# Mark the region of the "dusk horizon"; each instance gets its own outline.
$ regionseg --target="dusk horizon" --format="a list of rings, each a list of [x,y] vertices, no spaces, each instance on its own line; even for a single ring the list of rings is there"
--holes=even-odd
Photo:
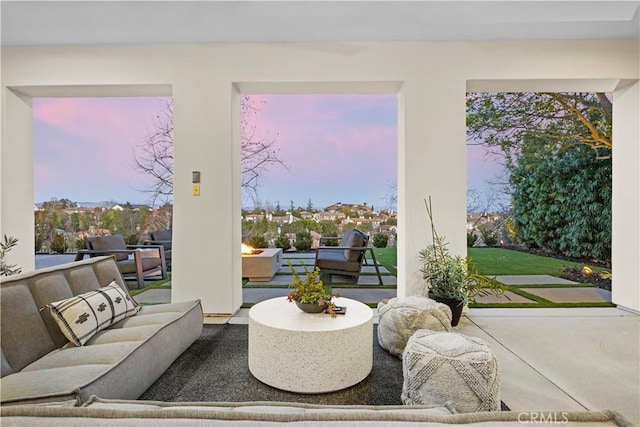
[[[310,200],[314,208],[321,209],[336,203],[367,204],[378,209],[396,209],[390,201],[397,185],[397,137],[398,107],[396,94],[350,95],[253,95],[249,97],[259,108],[255,116],[258,136],[271,139],[283,165],[273,164],[259,177],[256,198],[243,191],[242,207],[250,210],[257,206],[306,207]],[[133,152],[157,126],[157,116],[161,116],[171,98],[152,97],[148,98],[35,98],[33,103],[34,119],[34,204],[63,198],[83,204],[111,202],[119,204],[150,205],[148,194],[141,192],[150,185],[149,177],[134,170]],[[482,147],[468,146],[468,188],[486,188],[488,181],[496,176],[496,163],[486,159]],[[78,179],[80,175],[91,179]]]

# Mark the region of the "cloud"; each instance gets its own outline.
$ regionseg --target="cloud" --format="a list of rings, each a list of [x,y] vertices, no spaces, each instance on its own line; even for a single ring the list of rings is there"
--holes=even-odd
[[[161,110],[167,98],[36,98],[34,102],[34,166],[37,198],[47,200],[53,197],[65,197],[73,199],[72,194],[78,194],[91,199],[78,201],[94,201],[126,198],[134,202],[141,201],[145,196],[132,190],[132,186],[142,179],[133,168],[133,151],[155,125],[154,118]],[[93,185],[93,194],[87,186],[87,182]]]

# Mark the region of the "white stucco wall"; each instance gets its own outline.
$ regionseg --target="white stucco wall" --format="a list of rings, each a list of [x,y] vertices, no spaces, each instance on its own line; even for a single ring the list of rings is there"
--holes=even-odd
[[[411,294],[420,291],[417,253],[430,239],[423,199],[431,194],[439,233],[449,238],[453,252],[465,254],[466,194],[465,94],[470,86],[484,87],[505,79],[505,86],[528,90],[542,81],[561,86],[558,90],[573,90],[576,81],[613,90],[620,79],[636,81],[640,78],[638,41],[588,41],[559,42],[436,42],[432,43],[204,45],[58,47],[2,48],[2,204],[1,233],[16,235],[23,244],[11,261],[32,269],[33,265],[32,242],[33,175],[30,96],[64,96],[98,92],[120,97],[125,86],[133,96],[141,84],[149,95],[155,87],[163,96],[169,86],[174,98],[175,135],[173,300],[201,298],[205,313],[234,313],[242,304],[240,256],[240,227],[238,93],[253,90],[280,92],[355,92],[398,91],[399,97],[398,174],[399,204],[398,295]],[[638,99],[637,87],[614,107],[623,121],[635,131],[613,135],[623,152],[636,155],[614,159],[614,168],[622,174],[634,172],[635,186],[614,204],[614,224],[624,230],[635,230],[635,235],[614,232],[614,248],[629,250],[624,260],[640,258],[638,243],[638,168]],[[626,261],[617,263],[614,253],[614,287],[622,289],[614,294],[614,302],[638,310],[638,281],[627,282],[639,269]],[[201,196],[191,197],[191,173],[194,169],[202,172]],[[26,102],[15,97],[8,87],[26,94]],[[617,213],[629,203],[633,208],[622,216]],[[614,195],[619,190],[614,180]]]

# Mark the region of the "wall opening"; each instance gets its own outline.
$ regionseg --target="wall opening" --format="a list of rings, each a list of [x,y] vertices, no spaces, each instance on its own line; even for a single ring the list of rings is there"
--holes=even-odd
[[[287,264],[290,260],[299,272],[313,269],[315,247],[321,244],[320,239],[329,236],[341,236],[351,228],[357,228],[370,235],[371,242],[381,246],[381,261],[391,265],[389,270],[383,267],[388,276],[383,279],[390,285],[395,282],[397,228],[396,205],[397,191],[398,97],[396,93],[357,94],[351,93],[299,93],[291,94],[270,93],[246,95],[241,101],[242,114],[249,112],[253,117],[241,117],[241,138],[253,138],[272,144],[279,161],[262,170],[257,188],[242,192],[242,241],[255,248],[263,247],[278,248],[283,251],[282,267],[265,283],[245,276],[243,267],[243,283],[253,289],[261,286],[273,288],[273,284],[285,285],[293,280]],[[362,275],[358,282],[378,281],[377,276]],[[339,287],[340,277],[324,278]],[[251,255],[242,255],[243,265],[252,262]],[[258,303],[248,296],[246,292],[244,303]],[[253,106],[250,110],[242,106],[248,101]],[[338,244],[337,240],[326,242],[321,243]],[[289,292],[283,287],[282,296]]]

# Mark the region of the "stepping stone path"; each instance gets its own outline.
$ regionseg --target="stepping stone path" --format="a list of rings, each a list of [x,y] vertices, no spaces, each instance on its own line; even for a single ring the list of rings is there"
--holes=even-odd
[[[499,298],[492,295],[477,298],[477,303],[508,307],[513,304],[532,307],[541,305],[537,298],[551,304],[570,304],[593,303],[605,305],[611,302],[611,292],[601,289],[548,275],[512,276],[503,275],[495,277],[499,281],[516,289],[505,293],[509,298]],[[304,273],[304,268],[313,269],[314,254],[284,254],[284,264],[270,282],[249,282],[250,287],[243,287],[243,303],[251,305],[267,299],[286,296],[289,292],[288,286],[293,280],[287,261],[291,261],[297,272]],[[391,288],[359,285],[378,285],[374,266],[364,266],[357,285],[351,284],[347,287],[333,281],[332,286],[334,291],[344,297],[353,299],[369,304],[377,304],[380,300],[394,298],[397,294],[395,286]],[[150,289],[135,296],[134,299],[140,304],[154,304],[171,302],[171,289]],[[397,277],[392,275],[386,268],[379,266],[384,285],[397,285]]]
[[[611,292],[606,290],[597,288],[549,275],[498,275],[495,279],[504,284],[517,288],[521,292],[517,293],[510,291],[504,293],[511,299],[501,298],[491,295],[475,299],[477,304],[483,304],[515,304],[530,304],[535,307],[540,302],[526,295],[541,298],[545,303],[566,304],[595,303],[611,304]]]

